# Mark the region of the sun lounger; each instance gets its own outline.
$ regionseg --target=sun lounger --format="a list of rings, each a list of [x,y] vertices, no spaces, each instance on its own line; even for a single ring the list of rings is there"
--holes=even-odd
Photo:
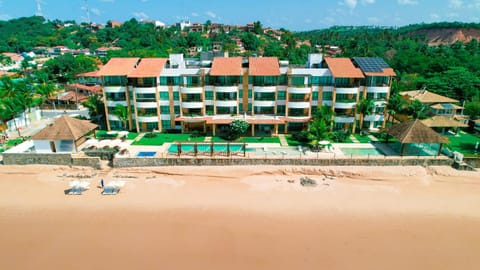
[[[68,195],[82,195],[85,190],[83,187],[79,186],[74,186],[70,188],[67,192]]]
[[[105,186],[102,192],[102,195],[115,195],[119,193],[120,189],[119,187],[113,186]]]

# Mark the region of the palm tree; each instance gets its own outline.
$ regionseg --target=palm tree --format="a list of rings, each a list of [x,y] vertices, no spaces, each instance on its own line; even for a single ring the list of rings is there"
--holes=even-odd
[[[360,120],[359,125],[360,129],[362,129],[365,115],[370,115],[372,114],[374,109],[375,109],[375,104],[373,99],[367,98],[366,99],[362,99],[357,107],[357,113],[361,114],[360,115]]]
[[[389,117],[392,124],[393,124],[394,118],[395,115],[401,111],[402,111],[404,106],[405,102],[399,94],[393,94],[389,99],[386,107],[389,114]]]
[[[55,91],[55,87],[53,84],[49,83],[43,83],[36,85],[35,89],[37,94],[40,96],[42,104],[49,100],[53,95]],[[56,110],[56,106],[54,101],[51,101],[51,103],[53,107],[54,110]]]
[[[122,123],[123,126],[122,127],[126,129],[127,128],[128,114],[128,110],[126,106],[119,104],[118,103],[112,113],[113,114],[117,116]]]
[[[418,100],[412,100],[408,105],[407,112],[408,110],[409,115],[411,115],[413,119],[422,119],[426,118],[426,107]]]
[[[89,109],[89,115],[92,120],[92,122],[103,125],[101,119],[102,116],[105,115],[105,109],[104,104],[100,96],[98,95],[90,95],[87,100],[82,105]]]

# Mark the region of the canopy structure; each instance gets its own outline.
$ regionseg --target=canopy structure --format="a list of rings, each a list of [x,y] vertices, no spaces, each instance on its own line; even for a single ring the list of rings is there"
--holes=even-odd
[[[449,141],[443,137],[436,132],[432,129],[424,124],[421,120],[415,118],[415,120],[403,122],[386,129],[387,134],[392,136],[399,140],[402,145],[401,150],[401,154],[403,157],[404,153],[406,144],[413,143],[418,143],[422,144],[429,143],[438,143],[440,146],[439,151],[439,155],[443,144]]]
[[[468,127],[468,125],[455,120],[449,117],[445,116],[434,116],[428,119],[422,120],[423,124],[424,124],[429,127],[433,128],[434,127],[442,128],[453,127]]]

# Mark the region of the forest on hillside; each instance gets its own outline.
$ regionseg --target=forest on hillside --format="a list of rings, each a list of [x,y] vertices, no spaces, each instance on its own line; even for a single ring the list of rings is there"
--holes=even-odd
[[[239,55],[236,42],[231,38],[238,38],[242,41],[245,51],[240,55],[276,56],[282,59],[289,60],[291,64],[304,64],[308,53],[324,51],[325,44],[339,46],[343,52],[336,57],[382,57],[396,70],[397,76],[393,86],[394,91],[412,90],[424,88],[440,94],[461,100],[479,99],[480,79],[480,46],[476,38],[467,43],[457,42],[450,45],[429,46],[425,36],[417,34],[419,29],[443,29],[447,28],[470,29],[480,29],[480,24],[464,23],[443,23],[411,25],[399,28],[377,27],[333,27],[326,29],[304,32],[293,32],[280,28],[278,37],[264,33],[262,24],[255,21],[253,31],[242,31],[236,28],[228,32],[221,31],[213,33],[210,29],[212,22],[205,22],[203,32],[185,32],[174,26],[166,28],[155,28],[153,24],[137,22],[134,18],[115,28],[107,27],[94,31],[87,25],[73,22],[47,21],[42,17],[26,17],[0,22],[0,52],[19,52],[30,51],[36,46],[52,46],[63,45],[73,49],[86,48],[93,50],[102,46],[117,46],[123,49],[109,52],[108,58],[96,59],[65,57],[47,62],[46,66],[47,78],[63,82],[73,80],[75,72],[88,71],[93,68],[92,62],[100,60],[104,62],[110,57],[134,56],[139,57],[166,57],[170,53],[187,53],[190,47],[201,46],[206,50],[210,50],[213,43],[221,43],[224,51],[228,51],[232,55]],[[88,65],[76,64],[77,60]],[[303,41],[309,39],[311,46]]]

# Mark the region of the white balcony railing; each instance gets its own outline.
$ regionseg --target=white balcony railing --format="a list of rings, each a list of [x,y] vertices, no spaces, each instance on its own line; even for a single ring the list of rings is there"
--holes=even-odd
[[[121,93],[125,92],[126,88],[123,86],[104,86],[103,88],[106,93]]]
[[[139,108],[155,108],[157,107],[157,103],[155,102],[136,102],[136,106]]]
[[[154,94],[156,91],[156,87],[135,87],[134,89],[137,94]]]
[[[289,93],[294,94],[310,94],[311,92],[311,88],[309,87],[289,87]]]
[[[145,122],[143,123],[147,122],[151,123],[152,122],[158,122],[158,116],[138,116],[137,120],[139,121],[137,122]]]
[[[288,102],[288,108],[295,109],[303,109],[310,108],[311,106],[310,102]]]
[[[354,118],[353,116],[349,117],[341,116],[335,116],[334,118],[334,122],[337,123],[352,123],[354,122]]]
[[[355,107],[356,103],[357,102],[335,102],[335,108],[342,109],[351,109]]]
[[[358,87],[351,87],[347,88],[336,88],[336,93],[339,94],[354,94],[358,93],[359,89]]]
[[[218,101],[218,99],[215,103],[217,107],[235,107],[239,104],[238,103],[236,100],[230,101]]]
[[[180,90],[181,93],[184,94],[201,94],[203,91],[203,87],[181,87]]]
[[[127,106],[127,101],[108,101],[107,99],[106,104],[109,107],[114,107],[118,105],[119,104],[125,106]]]
[[[259,101],[255,100],[254,102],[254,106],[257,107],[274,107],[276,105],[275,101]]]
[[[380,87],[368,86],[367,89],[367,93],[387,93],[389,92],[389,88],[388,86]]]
[[[238,86],[217,86],[216,88],[215,86],[215,91],[218,93],[234,93],[238,92]]]
[[[254,92],[257,93],[275,93],[276,91],[276,86],[254,86],[253,89]]]
[[[199,108],[203,108],[204,105],[203,102],[182,102],[181,105],[182,103],[182,108],[194,109],[194,108],[198,109]]]

